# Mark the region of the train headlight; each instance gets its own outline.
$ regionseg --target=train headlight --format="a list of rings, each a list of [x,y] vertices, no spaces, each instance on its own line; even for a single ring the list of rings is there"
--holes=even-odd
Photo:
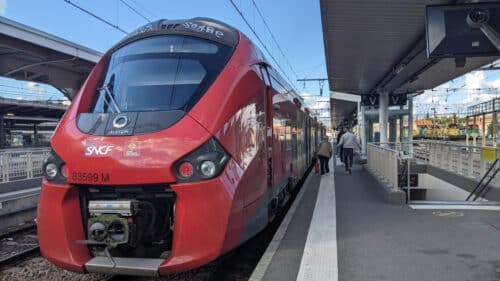
[[[42,171],[43,171],[43,174],[48,181],[60,184],[65,184],[68,172],[68,170],[63,160],[52,150],[49,154],[47,158],[44,163]]]
[[[45,172],[47,176],[48,179],[54,179],[57,175],[58,173],[58,169],[56,164],[52,163],[48,163],[45,167]]]
[[[223,170],[226,164],[229,159],[229,155],[215,139],[211,138],[197,149],[181,159],[175,164],[173,169],[177,177],[177,182],[191,182],[205,180],[213,178],[219,175]]]
[[[200,170],[203,175],[207,177],[211,177],[215,174],[216,170],[216,166],[215,163],[209,160],[205,161],[203,161],[200,166]]]

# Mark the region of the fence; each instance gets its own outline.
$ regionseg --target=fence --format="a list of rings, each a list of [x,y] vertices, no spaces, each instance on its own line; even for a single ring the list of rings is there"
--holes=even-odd
[[[0,177],[0,183],[24,179],[30,179],[42,176],[42,166],[50,151],[50,148],[40,148],[38,149],[8,150],[0,151],[0,168],[1,172]]]
[[[452,173],[479,181],[488,170],[493,163],[495,159],[499,157],[499,149],[492,147],[486,147],[474,146],[450,142],[420,141],[414,143],[414,151],[419,151],[415,154],[415,158],[426,161],[430,165]],[[498,175],[490,182],[494,185],[499,185],[496,183],[500,183],[500,175]]]
[[[374,172],[386,182],[390,188],[394,191],[398,190],[398,165],[399,151],[389,146],[381,146],[373,143],[369,143],[367,147],[367,164],[369,169]]]
[[[397,163],[401,151],[405,153],[410,151],[410,145],[412,148],[412,156],[415,160],[427,163],[427,164],[444,170],[454,174],[479,181],[493,163],[496,158],[500,157],[500,151],[493,147],[484,147],[467,145],[456,142],[434,141],[415,141],[411,143],[372,143],[368,145],[368,163],[370,163],[370,157],[373,157],[371,169],[375,171],[386,180],[392,183],[393,173],[397,173],[397,171],[390,171],[390,167],[397,167]],[[500,173],[492,180],[491,185],[500,186]],[[485,154],[489,154],[489,159],[485,159]]]

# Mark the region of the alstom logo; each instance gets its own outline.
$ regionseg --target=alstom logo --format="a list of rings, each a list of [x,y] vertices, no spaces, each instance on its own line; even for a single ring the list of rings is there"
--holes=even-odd
[[[86,146],[85,151],[85,156],[91,157],[94,156],[105,156],[113,150],[114,146],[99,146],[89,145],[91,146]]]

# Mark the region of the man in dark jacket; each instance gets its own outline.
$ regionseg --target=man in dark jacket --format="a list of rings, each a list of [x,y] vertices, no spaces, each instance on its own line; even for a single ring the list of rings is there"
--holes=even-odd
[[[346,170],[350,175],[352,173],[353,159],[354,149],[356,146],[361,149],[361,145],[357,139],[356,135],[349,131],[349,130],[346,126],[344,129],[344,133],[340,139],[340,142],[337,144],[343,146],[344,162]]]

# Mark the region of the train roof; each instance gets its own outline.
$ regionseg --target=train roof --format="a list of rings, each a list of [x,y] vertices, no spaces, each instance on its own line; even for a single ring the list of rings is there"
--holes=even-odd
[[[133,41],[143,38],[157,35],[168,34],[188,35],[202,38],[217,42],[235,48],[239,41],[239,31],[233,27],[217,20],[203,17],[196,17],[196,18],[176,20],[172,20],[162,19],[154,21],[140,27],[135,30],[113,47],[110,51],[111,52]]]
[[[188,35],[213,41],[235,48],[239,42],[240,32],[235,28],[225,23],[211,18],[203,17],[194,17],[196,18],[175,20],[162,19],[154,21],[140,27],[133,31],[108,51],[108,53],[113,51],[133,41],[152,36],[166,34],[171,34]],[[271,67],[271,75],[278,81],[281,86],[283,93],[291,96],[291,101],[304,105],[304,100],[279,73],[274,67]],[[263,61],[268,62],[261,50],[253,43]]]

